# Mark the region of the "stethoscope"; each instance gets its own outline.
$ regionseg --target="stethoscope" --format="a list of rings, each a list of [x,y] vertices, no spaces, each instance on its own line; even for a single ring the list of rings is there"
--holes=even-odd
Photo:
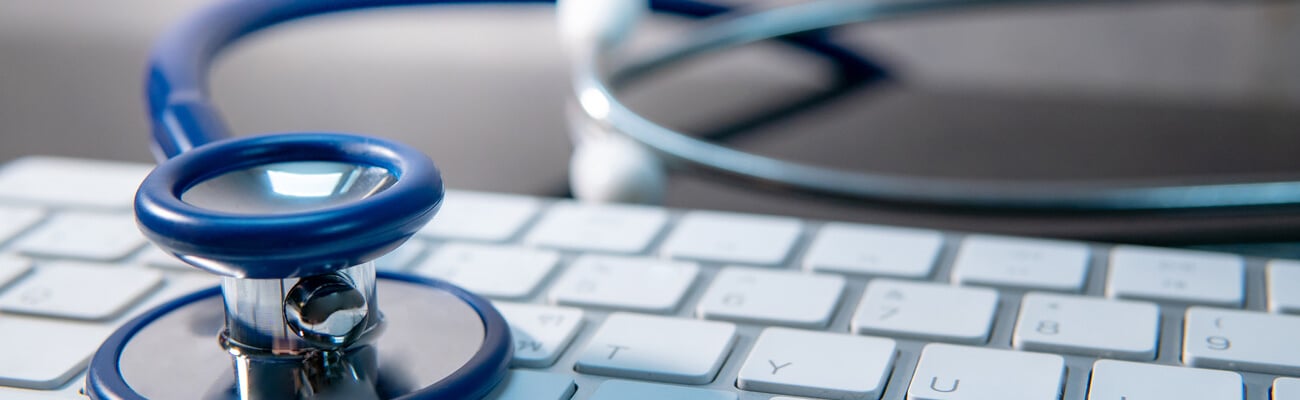
[[[107,340],[91,359],[85,390],[93,399],[393,399],[479,399],[504,378],[512,355],[511,334],[502,316],[484,299],[442,281],[376,271],[373,260],[403,244],[436,214],[444,195],[441,178],[432,161],[417,150],[389,140],[342,133],[290,133],[232,138],[207,90],[207,69],[217,54],[240,38],[281,22],[314,15],[370,7],[433,3],[478,3],[474,0],[333,0],[329,1],[233,0],[206,8],[167,33],[152,53],[147,89],[155,152],[161,162],[142,183],[134,203],[139,227],[152,242],[193,266],[222,277],[222,285],[171,301],[126,323]],[[726,12],[725,8],[687,0],[654,2],[654,10],[702,17]],[[809,50],[847,61],[850,54],[818,40],[802,41]],[[569,1],[565,9],[585,16],[585,9],[633,2]],[[596,31],[616,29],[627,21],[602,17],[589,21]],[[629,17],[632,8],[617,6],[599,13]]]

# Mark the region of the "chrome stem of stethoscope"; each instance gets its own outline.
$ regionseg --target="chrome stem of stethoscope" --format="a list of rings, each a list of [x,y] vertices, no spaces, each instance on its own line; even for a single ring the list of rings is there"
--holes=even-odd
[[[220,334],[220,344],[234,359],[236,385],[242,399],[251,400],[324,397],[346,394],[345,398],[378,399],[375,389],[375,352],[367,348],[381,332],[384,323],[375,294],[375,269],[373,261],[330,273],[291,279],[257,279],[223,278],[222,289],[226,313],[226,327]]]

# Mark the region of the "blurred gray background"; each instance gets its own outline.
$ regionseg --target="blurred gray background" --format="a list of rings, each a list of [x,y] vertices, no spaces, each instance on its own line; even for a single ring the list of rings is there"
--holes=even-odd
[[[1300,1],[1154,1],[985,10],[848,28],[836,37],[877,57],[900,75],[896,82],[773,124],[734,143],[747,150],[844,167],[940,176],[1054,180],[1153,178],[1228,180],[1257,176],[1300,176]],[[395,138],[423,149],[440,164],[451,187],[552,195],[563,190],[569,149],[561,111],[569,89],[550,7],[444,6],[394,9],[319,18],[282,28],[235,48],[215,67],[214,95],[240,133],[323,130],[357,132]],[[32,153],[150,162],[141,93],[143,65],[151,42],[168,25],[207,0],[0,0],[0,162]],[[666,124],[683,129],[706,129],[781,99],[813,92],[825,85],[826,64],[779,45],[759,45],[690,63],[629,90],[626,98],[635,108]],[[673,181],[668,204],[967,229],[1038,232],[1066,236],[1088,229],[1088,223],[1017,228],[988,218],[870,210],[843,204],[755,195],[751,190],[685,177]],[[640,28],[646,41],[671,40],[685,23],[658,17]]]

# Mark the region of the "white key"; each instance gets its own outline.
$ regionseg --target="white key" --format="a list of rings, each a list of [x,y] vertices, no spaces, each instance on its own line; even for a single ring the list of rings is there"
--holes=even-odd
[[[1285,377],[1275,379],[1271,390],[1272,396],[1272,400],[1300,400],[1300,379],[1294,378],[1286,378]]]
[[[151,295],[147,297],[137,305],[131,307],[128,311],[117,318],[114,323],[119,324],[124,323],[130,319],[165,303],[201,290],[219,286],[221,282],[221,278],[215,275],[207,274],[173,274],[165,277],[165,283]]]
[[[0,171],[0,199],[8,199],[44,205],[58,205],[103,208],[126,209],[131,206],[137,188],[153,167],[148,165],[51,157],[26,157],[6,164]]]
[[[485,400],[569,400],[576,391],[576,386],[572,377],[568,375],[524,370],[513,370]]]
[[[418,233],[421,237],[498,242],[510,239],[535,215],[540,206],[540,201],[530,197],[511,195],[453,190],[448,190],[438,214]]]
[[[1300,261],[1290,260],[1274,260],[1269,263],[1267,271],[1268,299],[1269,311],[1292,314],[1300,314]]]
[[[27,259],[9,254],[0,254],[0,290],[17,278],[26,274],[31,268],[31,263]]]
[[[737,385],[739,389],[841,400],[879,398],[891,372],[896,348],[896,342],[889,339],[777,328],[767,328],[761,333],[738,375]]]
[[[769,266],[775,266],[786,260],[802,229],[800,221],[793,218],[704,211],[695,211],[685,215],[664,244],[663,253],[673,258],[720,262],[730,262]]]
[[[141,253],[138,259],[138,262],[147,266],[185,272],[200,272],[203,271],[182,261],[176,257],[165,252],[153,244],[149,244]]]
[[[0,315],[0,372],[0,385],[37,389],[54,389],[62,386],[81,372],[90,356],[113,331],[115,326],[110,325],[12,315]]]
[[[618,253],[638,253],[644,251],[661,230],[667,220],[667,212],[660,208],[626,205],[563,202],[553,205],[525,238],[526,242],[533,245],[566,249]]]
[[[736,327],[729,323],[618,313],[608,317],[581,353],[575,367],[578,372],[637,379],[686,384],[704,384],[712,381],[733,345]]]
[[[714,279],[697,306],[697,315],[704,318],[811,328],[820,328],[828,325],[838,304],[845,285],[844,278],[832,275],[808,274],[791,271],[778,271],[740,267],[729,267],[721,270]]]
[[[804,269],[862,275],[882,275],[915,278],[927,277],[931,272],[943,240],[942,233],[930,230],[838,223],[828,223],[820,229],[804,260]]]
[[[583,322],[583,311],[575,308],[522,304],[503,303],[497,302],[495,306],[508,322],[515,345],[513,365],[526,367],[543,368],[552,365],[573,339]]]
[[[869,281],[864,295],[854,315],[852,323],[854,331],[860,334],[872,334],[890,336],[901,336],[929,340],[942,340],[966,343],[984,343],[989,335],[998,300],[998,293],[992,289],[962,287],[881,279]]]
[[[737,400],[737,395],[732,392],[639,382],[615,380],[610,380],[602,383],[588,400],[725,400]]]
[[[415,261],[423,255],[428,246],[424,242],[412,239],[401,245],[401,246],[387,254],[382,256],[374,261],[376,270],[380,271],[399,272],[403,272],[409,269]]]
[[[37,267],[30,275],[0,295],[0,311],[87,320],[107,320],[119,314],[162,282],[162,275],[159,271],[140,268],[115,267],[76,263],[51,263]]]
[[[1157,399],[1204,399],[1227,400],[1243,398],[1243,384],[1240,374],[1230,372],[1110,360],[1100,360],[1094,363],[1089,388],[1088,400]]]
[[[471,291],[485,296],[509,299],[520,299],[531,295],[543,279],[550,275],[560,257],[555,252],[509,246],[468,244],[449,244],[437,250],[435,254],[415,268],[415,273],[447,280]]]
[[[687,291],[693,284],[698,273],[698,267],[695,263],[669,261],[653,259],[607,256],[583,256],[572,263],[567,271],[553,286],[549,294],[550,302],[568,305],[590,306],[658,313],[668,313],[677,309]]]
[[[1296,345],[1296,335],[1300,330],[1300,316],[1293,316],[1200,307],[1192,307],[1187,310],[1185,318],[1185,334],[1182,358],[1184,362],[1192,366],[1288,375],[1300,375],[1300,346]]]
[[[125,258],[143,245],[145,240],[137,228],[132,214],[122,213],[107,214],[102,213],[71,211],[55,214],[50,220],[18,239],[13,246],[19,251],[30,255],[73,258],[97,261],[110,261]]]
[[[44,216],[44,212],[37,208],[31,207],[21,207],[0,205],[0,244],[6,242],[21,232],[27,229],[38,221]]]
[[[1038,289],[1077,292],[1083,290],[1089,259],[1089,249],[1084,243],[982,235],[971,235],[963,241],[954,263],[952,281],[964,284],[977,284],[1004,287]]]
[[[928,343],[923,349],[908,391],[907,400],[931,400],[950,399],[973,400],[1032,400],[1059,399],[1065,370],[1064,359],[1056,355]]]
[[[1153,360],[1156,354],[1159,328],[1159,308],[1153,303],[1102,299],[1090,297],[1033,293],[1028,293],[1023,298],[1013,338],[1013,345],[1019,349],[1035,351],[1068,353],[1102,357],[1142,360]]]
[[[1240,256],[1229,254],[1132,246],[1118,246],[1112,249],[1106,295],[1113,297],[1212,305],[1228,307],[1240,307],[1244,298],[1244,266]]]

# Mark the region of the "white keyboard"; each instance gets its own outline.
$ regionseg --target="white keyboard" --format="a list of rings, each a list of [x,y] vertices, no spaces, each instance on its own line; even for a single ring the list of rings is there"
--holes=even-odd
[[[378,262],[381,269],[446,279],[495,301],[515,332],[514,372],[491,398],[498,400],[636,400],[945,399],[994,400],[1038,399],[1097,400],[1201,399],[1300,400],[1300,261],[1262,259],[1221,253],[998,236],[806,220],[785,217],[616,205],[589,205],[560,200],[452,190],[435,220],[408,244]],[[150,166],[33,156],[0,167],[0,399],[79,398],[87,358],[117,325],[154,305],[216,283],[218,279],[176,261],[149,245],[136,230],[130,208],[134,190]]]

